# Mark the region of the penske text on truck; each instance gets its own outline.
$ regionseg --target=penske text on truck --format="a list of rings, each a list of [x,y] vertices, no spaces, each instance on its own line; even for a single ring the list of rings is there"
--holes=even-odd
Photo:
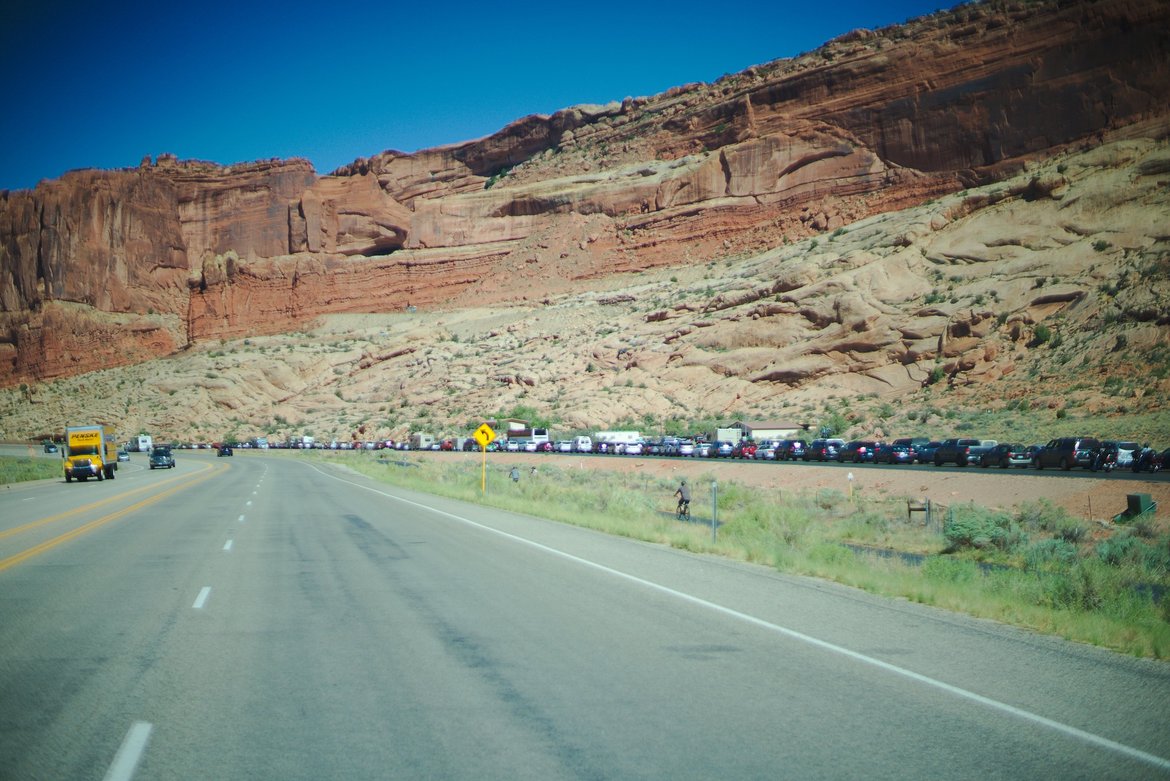
[[[117,468],[117,445],[114,427],[100,425],[67,427],[65,431],[65,443],[62,450],[65,479],[69,483],[75,478],[83,482],[91,477],[101,480],[108,478],[114,479]]]

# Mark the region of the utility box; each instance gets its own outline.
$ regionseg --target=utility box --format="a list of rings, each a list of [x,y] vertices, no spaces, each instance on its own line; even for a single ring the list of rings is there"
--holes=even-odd
[[[1153,501],[1150,494],[1140,493],[1138,494],[1127,494],[1127,510],[1126,514],[1129,518],[1133,518],[1147,512],[1153,511],[1156,507],[1156,502]]]

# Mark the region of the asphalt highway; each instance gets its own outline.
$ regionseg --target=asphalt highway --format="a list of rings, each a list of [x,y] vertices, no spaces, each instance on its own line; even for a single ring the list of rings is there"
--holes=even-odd
[[[45,481],[0,491],[0,778],[139,779],[206,778],[385,779],[1170,778],[1170,667],[742,563],[711,558],[383,486],[332,464],[315,464],[288,454],[240,453],[232,459],[179,450],[176,470],[150,471],[137,453],[112,482]]]

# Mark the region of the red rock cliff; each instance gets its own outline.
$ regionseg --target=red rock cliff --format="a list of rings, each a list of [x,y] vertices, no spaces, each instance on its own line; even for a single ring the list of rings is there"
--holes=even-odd
[[[194,340],[285,330],[325,313],[437,305],[471,294],[477,302],[524,294],[505,281],[531,274],[562,281],[759,249],[1005,174],[1027,158],[1159,116],[1170,103],[1170,4],[1156,0],[1052,2],[970,5],[879,31],[854,31],[805,56],[761,65],[714,83],[683,86],[653,97],[526,117],[485,139],[409,155],[386,151],[319,178],[305,160],[274,160],[228,167],[164,157],[133,170],[74,172],[29,192],[0,193],[0,384],[45,379],[166,354]]]

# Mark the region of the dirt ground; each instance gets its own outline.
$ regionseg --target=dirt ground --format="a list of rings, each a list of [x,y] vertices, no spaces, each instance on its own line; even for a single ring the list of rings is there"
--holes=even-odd
[[[810,464],[755,463],[718,459],[672,459],[509,453],[491,453],[488,459],[489,468],[508,469],[517,463],[525,473],[532,467],[552,466],[644,474],[671,480],[678,478],[727,480],[746,485],[795,490],[835,489],[845,493],[849,491],[848,475],[853,474],[853,489],[864,495],[886,497],[927,498],[936,504],[951,505],[969,502],[1008,510],[1044,498],[1066,509],[1072,516],[1102,522],[1125,510],[1127,493],[1148,493],[1158,504],[1160,520],[1170,508],[1170,481],[1134,481],[1128,472],[1090,478],[1048,474],[1040,476],[1030,471],[970,468],[965,471],[879,468],[864,465],[851,469]],[[412,457],[481,459],[479,453],[416,453]]]

